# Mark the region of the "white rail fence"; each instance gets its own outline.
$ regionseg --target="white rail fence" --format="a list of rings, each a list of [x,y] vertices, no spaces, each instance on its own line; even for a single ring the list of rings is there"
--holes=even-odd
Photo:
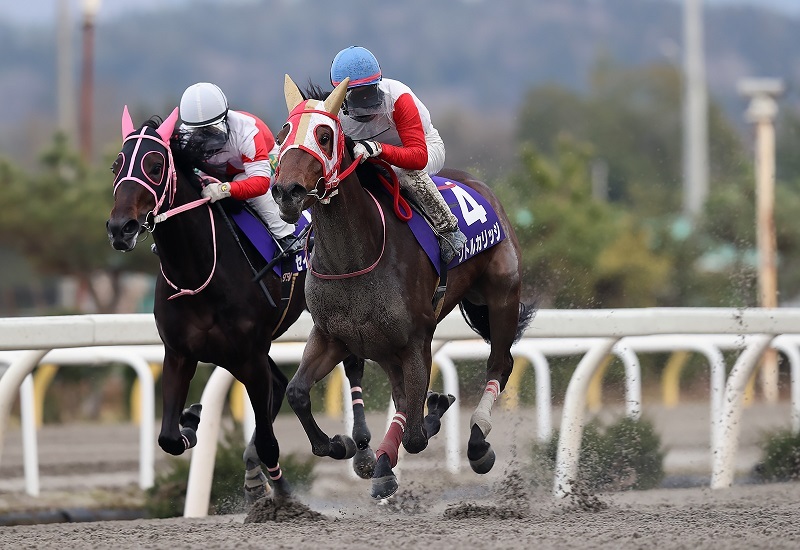
[[[626,376],[626,414],[637,418],[641,411],[641,377],[637,354],[681,350],[696,351],[708,359],[711,375],[711,409],[712,489],[732,486],[745,387],[764,350],[770,346],[784,353],[791,365],[791,428],[800,430],[800,308],[763,309],[697,308],[651,308],[615,310],[540,310],[512,354],[529,360],[536,374],[537,438],[545,441],[552,431],[548,355],[583,355],[567,388],[563,409],[553,492],[557,498],[569,494],[576,476],[589,382],[609,352],[622,360]],[[153,379],[146,362],[159,361],[164,357],[152,315],[134,314],[0,319],[0,349],[16,352],[0,354],[0,362],[9,365],[0,379],[0,462],[9,415],[17,392],[20,396],[27,493],[38,495],[38,465],[30,372],[42,361],[62,364],[120,362],[135,368],[142,387],[142,427],[140,435],[140,487],[150,487],[153,481],[154,423]],[[185,515],[193,517],[206,515],[222,403],[233,378],[224,369],[216,369],[203,394],[203,434],[192,457]],[[488,357],[488,346],[475,336],[458,314],[451,314],[437,328],[434,360],[441,370],[446,392],[458,394],[457,372],[454,361]],[[305,314],[273,348],[272,357],[278,363],[297,362],[312,322]],[[448,471],[458,471],[461,462],[457,407],[446,416],[445,427]],[[741,350],[727,379],[722,350]],[[349,390],[344,390],[347,427],[353,426]],[[252,411],[245,422],[245,434],[252,429]]]

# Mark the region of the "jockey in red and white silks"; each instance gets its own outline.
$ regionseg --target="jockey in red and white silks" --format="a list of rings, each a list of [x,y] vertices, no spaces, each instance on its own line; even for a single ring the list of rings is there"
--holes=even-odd
[[[295,225],[284,222],[280,217],[272,195],[268,192],[274,170],[269,158],[277,156],[278,148],[273,135],[265,122],[250,113],[228,109],[227,100],[219,88],[210,83],[199,83],[187,88],[181,100],[180,114],[183,121],[180,130],[190,141],[195,136],[206,145],[205,150],[214,153],[206,160],[209,164],[225,172],[231,179],[230,183],[212,183],[203,188],[203,196],[209,197],[212,202],[228,197],[246,201],[266,223],[270,232],[279,240],[293,235]]]
[[[444,167],[445,149],[443,141],[432,123],[429,111],[408,86],[396,80],[383,78],[380,66],[374,55],[364,47],[352,46],[340,51],[334,58],[331,68],[331,85],[336,86],[346,78],[350,78],[340,118],[344,133],[355,141],[354,155],[365,160],[370,157],[377,157],[393,166],[401,186],[411,193],[430,219],[438,238],[442,260],[447,266],[464,246],[467,239],[458,226],[458,220],[440,194],[430,176],[437,173]]]
[[[375,116],[366,121],[353,118],[350,113],[340,113],[340,118],[344,132],[354,140],[374,140],[381,143],[382,152],[379,157],[395,167],[408,170],[423,170],[433,176],[443,168],[445,161],[445,145],[437,130],[433,125],[429,111],[408,86],[397,80],[384,78],[377,83],[378,90],[382,96],[382,102]]]
[[[229,110],[227,119],[229,131],[228,140],[221,150],[208,160],[212,164],[226,166],[227,173],[233,177],[230,186],[231,197],[240,200],[246,200],[266,222],[271,233],[278,239],[293,234],[294,226],[285,222],[279,217],[277,206],[268,190],[274,170],[269,158],[277,156],[279,150],[272,133],[263,121],[249,113]]]

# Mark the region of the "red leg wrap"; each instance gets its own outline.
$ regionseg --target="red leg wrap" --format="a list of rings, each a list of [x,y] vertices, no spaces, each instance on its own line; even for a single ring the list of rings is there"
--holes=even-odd
[[[388,455],[392,469],[396,466],[398,460],[399,448],[406,425],[406,418],[404,413],[397,412],[394,416],[391,424],[382,442],[376,452],[376,458],[380,458],[382,454]]]

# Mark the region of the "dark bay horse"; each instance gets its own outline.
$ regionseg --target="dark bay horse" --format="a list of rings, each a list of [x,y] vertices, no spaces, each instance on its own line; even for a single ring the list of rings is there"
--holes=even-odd
[[[450,269],[442,308],[438,313],[431,302],[440,278],[406,223],[391,214],[391,198],[366,190],[378,174],[368,163],[358,166],[346,144],[338,114],[347,88],[347,78],[326,98],[315,85],[305,94],[318,97],[307,100],[287,74],[285,88],[289,119],[277,136],[281,147],[278,170],[271,188],[283,219],[294,223],[305,208],[311,208],[315,241],[306,282],[306,301],[314,322],[299,369],[287,386],[287,399],[302,423],[316,455],[330,456],[331,439],[319,428],[311,412],[310,387],[325,376],[350,353],[378,362],[388,375],[397,412],[378,451],[372,489],[373,498],[384,498],[395,493],[398,483],[391,469],[396,465],[400,441],[409,453],[420,453],[440,427],[439,419],[452,401],[428,393],[431,363],[431,341],[438,321],[459,305],[468,324],[491,345],[484,394],[470,421],[468,457],[474,471],[485,474],[494,466],[495,454],[486,438],[491,428],[491,408],[512,372],[511,345],[522,335],[534,312],[520,301],[521,287],[520,248],[510,223],[490,188],[465,172],[449,170],[438,174],[462,182],[478,192],[494,207],[507,238]],[[428,416],[422,415],[427,400]]]
[[[279,448],[272,425],[284,397],[287,379],[268,355],[272,340],[286,331],[298,318],[305,307],[304,287],[305,271],[298,273],[285,309],[271,305],[281,303],[281,281],[272,270],[263,278],[264,290],[253,281],[253,271],[267,264],[246,238],[239,239],[228,229],[220,213],[200,197],[202,181],[193,171],[199,160],[179,144],[173,133],[177,117],[177,109],[163,122],[156,116],[135,130],[126,106],[122,119],[123,147],[112,168],[115,175],[114,204],[106,227],[113,249],[131,251],[144,231],[151,231],[162,264],[155,291],[154,317],[165,348],[162,383],[163,415],[158,442],[164,451],[177,456],[195,444],[200,412],[197,404],[184,410],[189,386],[199,361],[222,366],[246,387],[255,414],[256,428],[243,457],[246,466],[245,492],[250,502],[269,491],[260,463],[264,463],[277,494],[287,494],[290,488],[279,467]],[[368,448],[369,434],[364,421],[363,408],[354,406],[354,433],[362,448]],[[345,362],[347,377],[359,392],[364,361],[350,356]],[[351,458],[355,451],[348,437],[337,449],[339,458]],[[372,470],[369,466],[358,474],[368,478]],[[246,258],[239,243],[248,251]]]

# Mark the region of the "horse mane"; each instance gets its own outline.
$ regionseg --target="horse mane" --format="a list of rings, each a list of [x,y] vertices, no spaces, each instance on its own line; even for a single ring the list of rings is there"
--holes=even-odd
[[[305,99],[325,100],[333,91],[326,91],[319,85],[310,80],[309,81],[305,89],[301,91],[301,93]]]

